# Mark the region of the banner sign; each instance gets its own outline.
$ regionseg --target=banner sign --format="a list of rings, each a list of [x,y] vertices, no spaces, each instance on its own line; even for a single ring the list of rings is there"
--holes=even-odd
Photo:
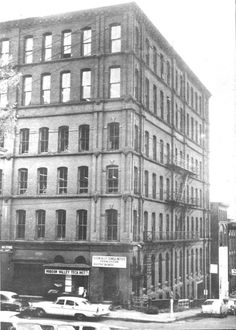
[[[127,260],[127,258],[126,257],[116,256],[93,256],[92,259],[92,266],[94,267],[98,267],[115,268],[126,268]]]
[[[89,276],[89,270],[72,270],[56,269],[45,269],[45,274],[52,275],[68,275],[77,276],[75,275],[80,276]]]

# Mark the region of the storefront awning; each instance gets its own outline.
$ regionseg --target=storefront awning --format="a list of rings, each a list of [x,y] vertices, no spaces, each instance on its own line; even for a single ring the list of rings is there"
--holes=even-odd
[[[49,268],[62,269],[90,269],[91,267],[92,266],[82,263],[75,263],[71,264],[65,263],[50,263],[46,264],[43,264],[43,267],[47,268],[51,267]]]

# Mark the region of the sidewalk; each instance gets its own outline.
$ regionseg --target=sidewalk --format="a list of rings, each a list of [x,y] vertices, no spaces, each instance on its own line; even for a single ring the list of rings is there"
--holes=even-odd
[[[137,311],[131,310],[119,309],[115,311],[111,311],[109,315],[106,318],[129,321],[137,322],[147,322],[168,323],[173,322],[175,321],[193,317],[197,315],[201,312],[201,308],[193,308],[195,309],[191,309],[179,312],[174,312],[172,316],[168,313],[151,314],[147,314]]]

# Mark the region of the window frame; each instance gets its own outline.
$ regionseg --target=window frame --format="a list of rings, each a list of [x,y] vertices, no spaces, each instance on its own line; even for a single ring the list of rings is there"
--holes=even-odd
[[[30,130],[27,128],[22,128],[21,130],[20,128],[19,137],[20,138],[19,145],[19,154],[24,154],[29,152],[29,144]]]
[[[88,230],[88,211],[84,209],[79,209],[81,210],[77,210],[77,240],[81,241],[82,239],[83,241],[87,240]]]
[[[62,71],[60,75],[60,102],[62,103],[66,103],[71,101],[71,72],[69,71]],[[65,79],[67,81],[64,81],[64,76],[65,78],[67,74],[68,76],[69,74],[68,82],[66,77]]]
[[[78,167],[78,192],[79,194],[88,193],[89,183],[89,170],[88,166],[82,166]]]
[[[116,165],[110,165],[106,167],[106,192],[109,193],[118,193],[119,191],[119,167]]]
[[[106,213],[106,239],[109,241],[117,241],[118,239],[118,211],[113,209],[109,209],[105,211]]]
[[[46,167],[41,167],[37,169],[37,188],[38,194],[46,194],[47,192],[47,187],[48,175],[48,171]]]
[[[37,210],[36,211],[36,235],[37,239],[41,239],[45,238],[46,226],[46,211],[41,209]]]
[[[58,129],[58,151],[59,153],[68,151],[69,145],[69,126],[60,126]]]
[[[116,53],[121,52],[121,25],[120,23],[117,23],[110,25],[110,52],[112,53]],[[118,27],[120,28],[119,31],[119,36],[117,37],[113,37],[113,29]]]
[[[91,56],[92,54],[92,31],[91,27],[87,27],[82,30],[82,56]],[[86,37],[86,34],[89,30],[90,32],[90,36]]]
[[[47,127],[40,127],[39,130],[39,143],[38,152],[41,153],[48,152],[49,138],[49,128]]]
[[[117,150],[119,149],[120,131],[120,126],[119,122],[111,122],[113,123],[108,123],[107,128],[107,149],[110,150]]]
[[[31,105],[32,99],[32,75],[26,75],[24,76],[23,76],[22,93],[22,104],[23,106],[27,106]]]
[[[56,230],[56,238],[59,239],[65,239],[66,237],[66,210],[60,209],[58,210],[56,210],[57,227]]]
[[[50,104],[51,102],[51,74],[49,73],[45,73],[41,75],[41,104]],[[45,78],[46,79],[49,78],[49,82],[45,82]]]
[[[43,35],[43,41],[42,54],[42,58],[44,62],[51,61],[52,59],[52,33],[48,32]],[[48,43],[47,38],[50,37],[50,41]]]
[[[82,69],[81,72],[81,100],[84,101],[90,101],[91,99],[91,92],[92,88],[91,87],[92,85],[91,80],[92,76],[91,69]],[[85,76],[88,75],[87,77]]]
[[[90,126],[86,124],[83,124],[79,126],[79,151],[81,152],[85,151],[89,151],[89,144],[90,130]]]
[[[119,66],[113,66],[109,68],[109,98],[113,99],[122,97],[121,96],[121,67]],[[112,74],[113,70],[119,70],[119,80],[116,81],[115,79],[113,82],[112,78]],[[115,93],[113,90],[112,92],[113,86],[115,86]]]
[[[25,239],[25,234],[26,216],[26,211],[21,209],[20,210],[16,210],[16,239]]]
[[[62,47],[61,52],[62,58],[69,58],[71,57],[72,49],[72,31],[69,29],[62,31]],[[68,37],[69,41],[69,42],[66,40]]]
[[[57,194],[61,195],[63,194],[67,194],[68,186],[68,168],[64,166],[62,166],[57,168]]]
[[[24,62],[25,64],[29,64],[33,63],[33,53],[34,41],[33,36],[29,35],[24,38]],[[29,41],[31,41],[31,45],[27,45]]]

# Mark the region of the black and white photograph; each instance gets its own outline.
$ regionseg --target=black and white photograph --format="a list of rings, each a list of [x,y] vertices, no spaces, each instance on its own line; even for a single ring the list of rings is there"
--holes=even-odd
[[[236,0],[86,0],[49,1],[15,0],[2,0],[0,15],[0,330],[73,330],[236,329]]]

